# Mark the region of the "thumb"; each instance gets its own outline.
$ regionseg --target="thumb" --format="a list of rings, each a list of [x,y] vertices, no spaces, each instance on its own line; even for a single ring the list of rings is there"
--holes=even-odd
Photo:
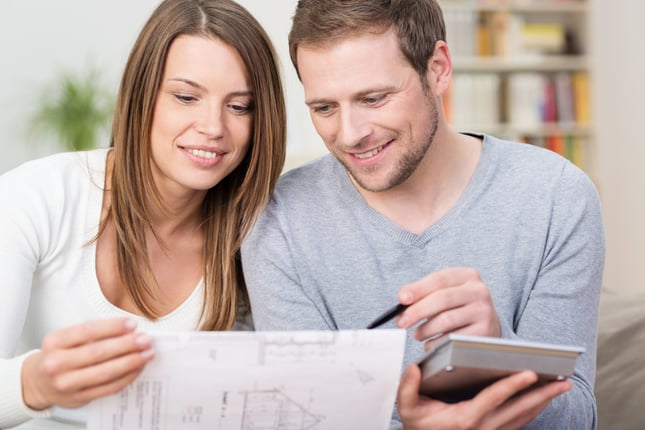
[[[419,391],[421,379],[421,372],[419,367],[414,364],[407,365],[407,367],[401,379],[397,395],[398,410],[402,418],[408,416],[413,412],[419,401]]]

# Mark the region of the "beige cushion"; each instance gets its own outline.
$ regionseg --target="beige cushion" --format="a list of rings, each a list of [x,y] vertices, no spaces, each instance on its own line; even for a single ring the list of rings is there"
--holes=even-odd
[[[621,294],[602,292],[600,303],[597,362],[597,369],[595,385],[595,392],[597,400],[600,430],[645,430],[645,295]]]

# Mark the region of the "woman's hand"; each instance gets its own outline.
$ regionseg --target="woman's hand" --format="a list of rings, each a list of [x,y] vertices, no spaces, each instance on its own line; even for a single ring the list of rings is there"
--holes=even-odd
[[[487,387],[470,400],[449,404],[419,395],[421,372],[417,365],[409,365],[402,378],[398,394],[398,408],[405,430],[433,429],[437,430],[448,429],[452,430],[469,429],[494,430],[512,430],[520,428],[534,419],[547,407],[551,400],[571,388],[571,381],[552,382],[523,392],[537,381],[537,375],[531,371],[520,372],[502,379]]]
[[[43,342],[41,351],[26,358],[22,368],[22,378],[23,398],[26,405],[35,410],[41,410],[53,406],[72,408],[80,407],[95,399],[118,392],[134,380],[154,355],[148,336],[135,332],[136,322],[125,318],[91,321],[59,330],[46,336]]]

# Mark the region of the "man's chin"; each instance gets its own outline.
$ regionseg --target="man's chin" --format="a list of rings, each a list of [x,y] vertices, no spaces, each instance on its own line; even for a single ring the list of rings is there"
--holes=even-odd
[[[348,170],[349,175],[354,185],[365,191],[374,193],[387,191],[394,186],[385,178],[381,177],[380,172],[376,171],[370,172],[357,172]]]

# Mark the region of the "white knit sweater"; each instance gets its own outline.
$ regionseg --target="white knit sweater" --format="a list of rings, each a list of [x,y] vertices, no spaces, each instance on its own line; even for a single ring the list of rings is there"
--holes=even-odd
[[[50,410],[38,412],[29,409],[23,402],[20,373],[25,356],[39,348],[45,335],[57,329],[89,320],[121,316],[129,316],[137,321],[139,330],[149,332],[165,330],[190,330],[196,327],[202,301],[202,284],[197,285],[191,296],[173,312],[154,322],[128,313],[112,305],[103,295],[97,280],[95,266],[95,246],[86,244],[96,235],[101,210],[107,148],[84,152],[58,154],[29,162],[0,176],[0,317],[0,428],[4,429],[19,425],[20,429],[55,429],[84,428],[84,415],[82,411]]]

